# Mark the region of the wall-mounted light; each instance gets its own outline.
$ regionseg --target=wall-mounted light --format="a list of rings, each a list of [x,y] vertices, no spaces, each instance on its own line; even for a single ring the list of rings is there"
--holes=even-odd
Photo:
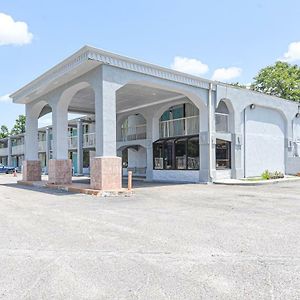
[[[298,105],[298,112],[296,114],[296,118],[299,118],[300,116],[300,105]]]
[[[255,107],[255,104],[251,104],[250,107],[251,110],[255,109],[256,105]]]

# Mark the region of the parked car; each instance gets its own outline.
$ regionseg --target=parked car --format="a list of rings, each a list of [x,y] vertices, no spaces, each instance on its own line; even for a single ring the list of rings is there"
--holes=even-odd
[[[2,164],[0,164],[0,173],[11,174],[14,172],[15,168],[13,167],[9,167]]]

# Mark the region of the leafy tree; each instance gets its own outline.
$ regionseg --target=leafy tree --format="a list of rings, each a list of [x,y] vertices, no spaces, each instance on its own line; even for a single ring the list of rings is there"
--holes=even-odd
[[[2,125],[0,128],[0,138],[5,138],[9,135],[9,131],[7,126],[6,125]]]
[[[237,87],[246,88],[247,88],[247,86],[238,82],[235,82],[233,83],[230,84]]]
[[[23,115],[18,115],[20,116],[16,119],[15,124],[12,130],[11,129],[11,134],[14,135],[22,133],[26,132],[25,131],[25,127],[26,117]]]
[[[258,74],[254,79],[255,80],[250,89],[268,94],[277,96],[282,98],[296,101],[300,102],[300,67],[297,65],[292,65],[285,62],[278,61],[274,65],[266,67],[260,70]]]

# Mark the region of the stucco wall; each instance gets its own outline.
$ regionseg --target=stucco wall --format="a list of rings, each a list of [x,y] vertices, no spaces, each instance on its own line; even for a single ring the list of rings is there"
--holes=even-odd
[[[177,170],[153,170],[153,180],[158,181],[177,182],[190,182],[192,183],[199,182],[199,171]]]
[[[290,157],[287,159],[286,174],[295,175],[299,173],[300,173],[300,157]]]
[[[280,113],[272,109],[257,106],[253,109],[247,108],[245,118],[246,122],[245,131],[245,152],[246,162],[245,166],[246,170],[246,177],[261,175],[262,172],[267,169],[270,171],[278,171],[285,172],[285,166],[284,139],[285,125],[284,120]]]

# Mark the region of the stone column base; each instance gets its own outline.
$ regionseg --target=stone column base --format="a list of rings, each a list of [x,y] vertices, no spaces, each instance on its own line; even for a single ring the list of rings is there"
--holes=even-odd
[[[41,164],[39,160],[24,160],[23,163],[23,181],[41,181]]]
[[[70,159],[62,160],[51,159],[49,160],[48,171],[48,182],[51,184],[61,185],[70,184],[72,183],[72,162]]]
[[[122,159],[119,157],[95,157],[91,159],[90,177],[91,176],[91,189],[108,190],[106,191],[113,190],[118,190],[122,188]]]

